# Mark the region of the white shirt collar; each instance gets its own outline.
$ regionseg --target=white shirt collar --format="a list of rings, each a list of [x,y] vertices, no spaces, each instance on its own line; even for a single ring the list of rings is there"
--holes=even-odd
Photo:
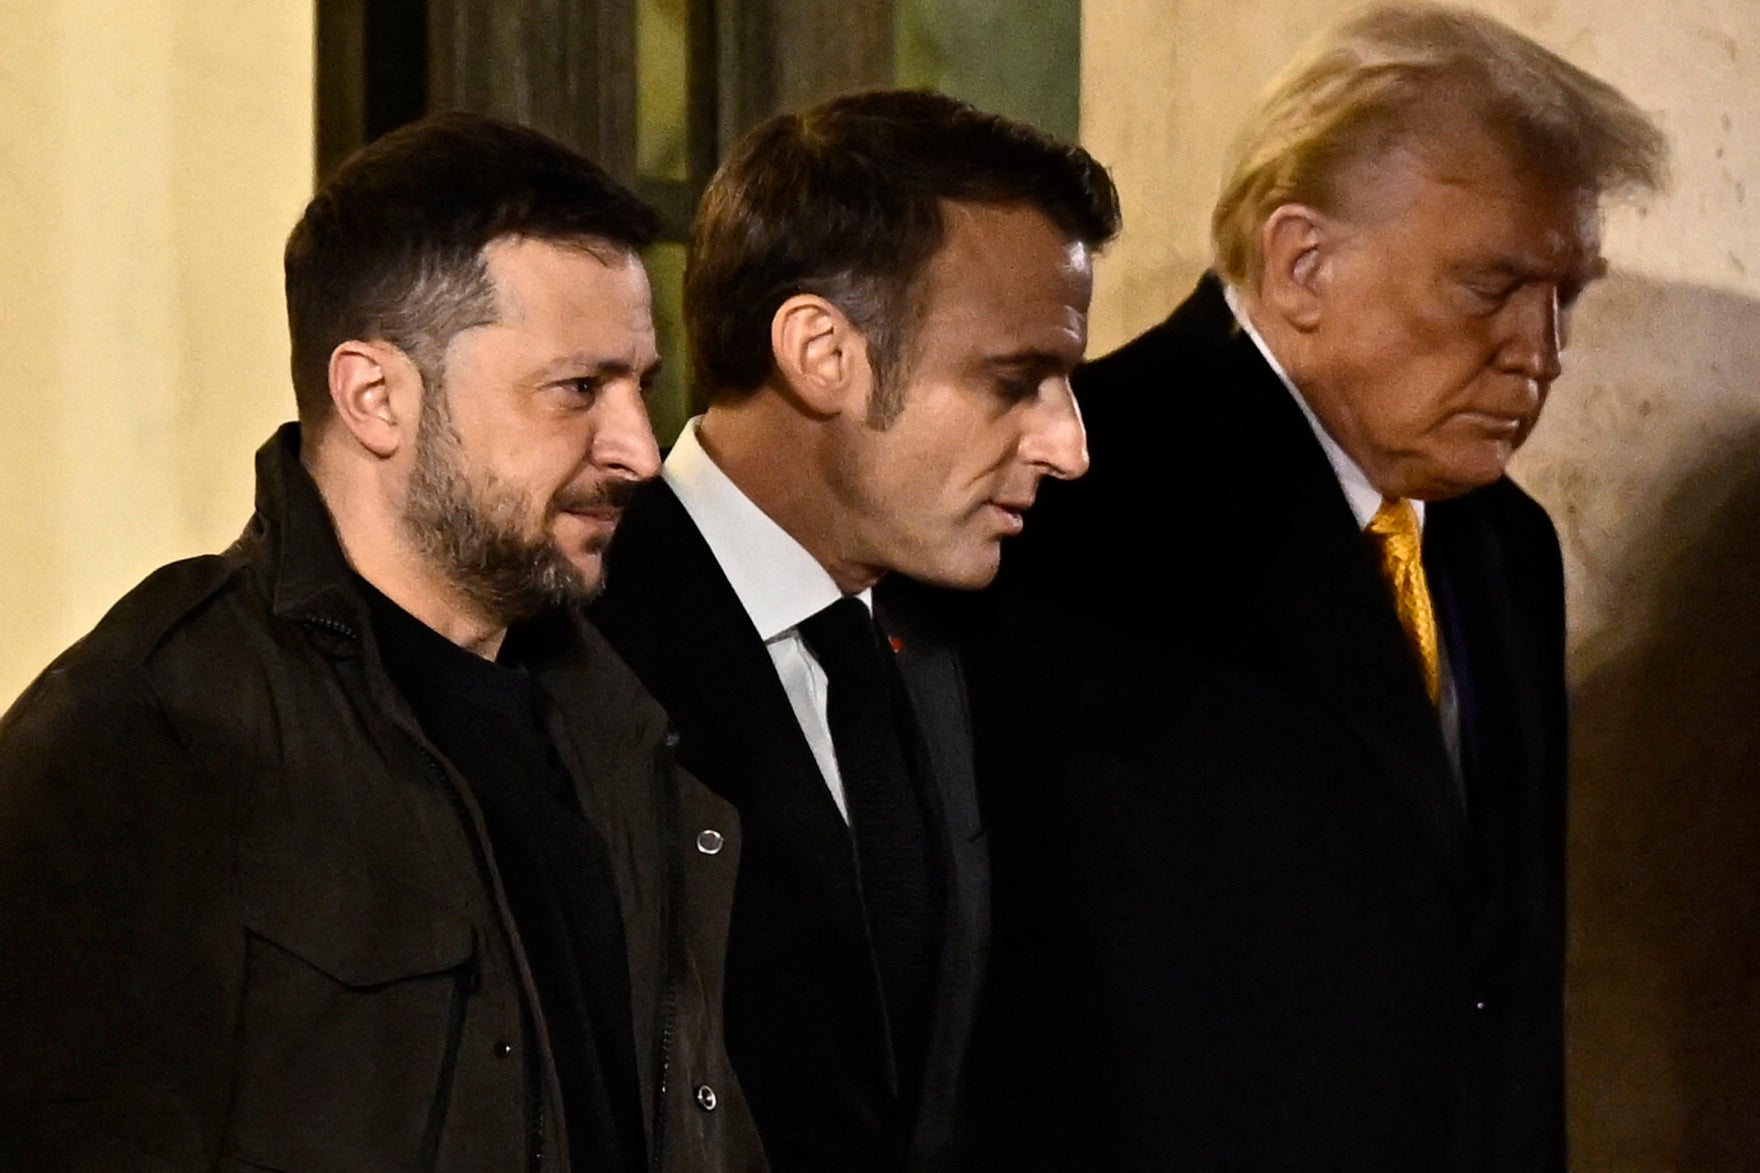
[[[1384,502],[1384,496],[1372,484],[1358,465],[1323,426],[1307,401],[1241,308],[1240,296],[1232,285],[1224,285],[1224,296],[1237,321],[1301,409],[1330,463],[1360,528],[1365,528]],[[1425,503],[1414,499],[1413,504],[1421,527],[1424,521]]]
[[[700,415],[688,421],[663,464],[662,475],[702,535],[762,640],[768,642],[793,630],[803,620],[844,597],[834,580],[813,556],[750,499],[709,456],[696,436]],[[862,591],[859,597],[871,608],[870,592]]]

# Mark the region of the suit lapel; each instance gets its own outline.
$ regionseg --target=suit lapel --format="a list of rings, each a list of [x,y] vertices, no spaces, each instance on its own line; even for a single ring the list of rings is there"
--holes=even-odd
[[[749,916],[788,916],[799,920],[799,932],[821,942],[832,971],[851,976],[844,995],[865,1008],[860,1020],[873,1026],[865,1035],[873,1063],[887,1068],[890,1052],[848,828],[829,793],[765,647],[705,541],[670,488],[658,480],[642,487],[626,513],[613,547],[609,575],[614,588],[594,607],[622,652],[684,733],[678,748],[680,764],[739,809],[742,828],[742,890],[747,869],[763,868],[777,882],[786,883],[788,908],[755,911],[736,900],[736,926]]]
[[[898,666],[911,699],[916,720],[926,742],[932,766],[941,822],[951,834],[971,838],[982,825],[976,805],[970,715],[959,662],[953,646],[925,622],[908,593],[914,585],[886,579],[875,590],[876,615],[885,631],[893,638]]]
[[[933,783],[929,799],[930,824],[940,843],[948,884],[934,1013],[916,1132],[930,1146],[944,1141],[954,1128],[960,1109],[959,1084],[976,1014],[989,938],[989,862],[977,800],[970,709],[956,649],[927,617],[917,584],[889,578],[875,589],[876,616],[893,641],[898,663],[929,758]]]
[[[766,649],[708,547],[675,496],[662,481],[643,489],[644,510],[629,520],[618,536],[619,552],[632,563],[640,560],[640,588],[671,597],[670,605],[649,608],[664,617],[665,632],[658,637],[668,651],[663,663],[657,662],[659,684],[651,685],[682,728],[694,731],[679,747],[680,762],[748,816],[762,822],[834,887],[819,894],[838,917],[855,905],[854,873],[847,828],[828,791]]]

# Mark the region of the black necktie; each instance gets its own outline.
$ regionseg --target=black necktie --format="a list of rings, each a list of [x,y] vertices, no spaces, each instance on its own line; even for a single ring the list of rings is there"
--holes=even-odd
[[[921,742],[890,646],[859,599],[847,596],[801,623],[800,631],[828,678],[828,718],[854,842],[858,873],[885,1001],[901,1095],[909,1106],[923,1071],[942,920],[937,871],[924,800]]]

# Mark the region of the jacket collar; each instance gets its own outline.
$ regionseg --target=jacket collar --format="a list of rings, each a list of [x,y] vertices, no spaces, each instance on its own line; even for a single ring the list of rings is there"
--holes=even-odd
[[[256,453],[257,484],[254,519],[241,542],[260,543],[266,562],[272,611],[277,617],[340,625],[370,643],[370,610],[355,584],[355,574],[342,551],[327,504],[301,459],[301,435],[298,423],[284,423]],[[563,608],[517,625],[509,634],[526,650],[525,661],[535,670],[567,662],[580,642],[582,620],[573,608]]]
[[[271,606],[276,616],[298,619],[311,618],[338,623],[359,634],[368,622],[364,603],[353,586],[352,573],[338,541],[330,514],[314,481],[300,459],[301,435],[297,422],[283,424],[256,453],[257,490],[251,533],[266,546]]]

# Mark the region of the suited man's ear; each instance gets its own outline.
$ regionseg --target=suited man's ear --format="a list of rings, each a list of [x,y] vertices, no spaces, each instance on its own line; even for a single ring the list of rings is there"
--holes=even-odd
[[[1262,268],[1257,299],[1260,306],[1300,332],[1310,332],[1320,324],[1337,228],[1331,218],[1306,204],[1286,204],[1274,209],[1261,230]]]
[[[826,418],[852,410],[866,416],[868,390],[872,381],[866,339],[838,307],[817,295],[798,294],[784,301],[773,316],[771,338],[773,355],[784,394],[790,396],[803,411],[817,418]]]

